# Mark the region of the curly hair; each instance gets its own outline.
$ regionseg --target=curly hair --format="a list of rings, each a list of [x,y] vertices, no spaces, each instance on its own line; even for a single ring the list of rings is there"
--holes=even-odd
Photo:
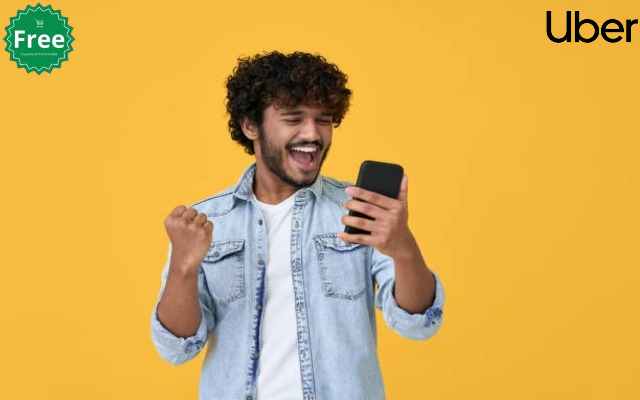
[[[243,146],[248,154],[254,154],[253,142],[245,136],[240,125],[246,118],[260,127],[263,121],[263,111],[272,104],[287,107],[294,107],[298,105],[304,105],[320,107],[330,113],[335,127],[339,126],[349,107],[351,95],[351,90],[346,87],[347,77],[336,65],[327,62],[323,56],[300,52],[295,52],[287,55],[274,51],[267,53],[238,58],[238,64],[226,81],[227,95],[226,109],[229,115],[228,128],[232,138]]]

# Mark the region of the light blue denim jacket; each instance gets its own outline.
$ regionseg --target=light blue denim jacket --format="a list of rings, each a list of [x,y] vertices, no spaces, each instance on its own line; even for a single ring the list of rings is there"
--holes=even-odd
[[[424,314],[410,314],[398,307],[393,296],[394,276],[393,260],[369,246],[347,243],[338,239],[336,233],[344,229],[340,217],[346,213],[341,204],[349,198],[343,191],[349,184],[321,176],[310,186],[296,192],[292,219],[291,258],[300,365],[303,391],[301,398],[322,400],[355,399],[369,400],[384,399],[384,389],[376,349],[376,324],[374,305],[382,310],[386,323],[401,336],[422,341],[434,335],[441,325],[444,295],[440,281],[436,276],[436,295],[434,303]],[[200,383],[200,400],[256,400],[256,386],[260,357],[260,326],[265,294],[265,270],[268,252],[266,230],[260,210],[252,199],[252,185],[256,164],[246,170],[237,185],[191,206],[206,215],[214,224],[213,241],[201,265],[199,277],[199,293],[202,321],[195,336],[178,338],[161,325],[155,309],[152,316],[152,339],[160,355],[172,364],[181,364],[195,357],[208,342]],[[162,275],[161,297],[165,286],[168,267],[168,260]]]

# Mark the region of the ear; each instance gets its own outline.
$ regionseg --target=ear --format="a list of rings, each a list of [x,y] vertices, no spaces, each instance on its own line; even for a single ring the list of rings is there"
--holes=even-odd
[[[257,126],[247,118],[244,118],[241,124],[241,128],[245,136],[250,140],[257,140],[259,135],[258,132]]]

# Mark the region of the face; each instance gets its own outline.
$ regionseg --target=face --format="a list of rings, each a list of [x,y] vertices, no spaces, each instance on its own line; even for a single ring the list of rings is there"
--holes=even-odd
[[[258,129],[258,140],[254,142],[254,148],[258,164],[262,163],[271,174],[281,181],[295,188],[305,187],[313,183],[318,175],[331,143],[333,124],[331,115],[319,108],[307,106],[298,106],[291,108],[277,107],[270,105],[264,112],[263,124]]]

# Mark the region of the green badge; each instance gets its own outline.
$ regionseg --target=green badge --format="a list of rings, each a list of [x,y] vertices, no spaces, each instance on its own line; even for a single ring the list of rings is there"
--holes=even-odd
[[[67,24],[68,18],[62,17],[59,10],[55,11],[50,6],[44,7],[38,4],[34,7],[29,6],[24,10],[18,12],[17,16],[10,19],[10,25],[5,28],[7,35],[3,38],[7,44],[6,51],[10,53],[10,59],[17,62],[18,68],[23,67],[28,72],[35,71],[38,75],[45,71],[51,73],[52,68],[60,68],[62,62],[68,60],[68,53],[72,51],[71,43],[74,39],[70,32],[74,29]]]

